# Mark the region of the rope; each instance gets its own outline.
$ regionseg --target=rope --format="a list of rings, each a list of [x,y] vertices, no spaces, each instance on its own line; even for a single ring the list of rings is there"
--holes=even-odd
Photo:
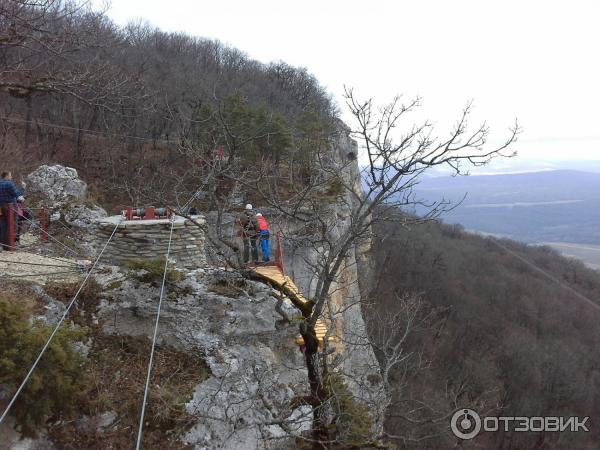
[[[29,265],[52,267],[69,268],[73,266],[67,265],[56,265],[50,264],[36,263],[21,261],[0,260],[0,263],[20,264]]]
[[[189,200],[185,203],[181,209],[181,210],[185,211],[189,206],[196,198],[204,186],[202,184],[194,193]]]
[[[166,139],[156,139],[136,136],[128,135],[120,135],[116,133],[105,132],[78,128],[62,125],[54,124],[46,122],[41,122],[23,119],[4,116],[0,116],[0,120],[17,123],[26,123],[53,128],[82,132],[104,136],[117,137],[150,142],[173,143],[180,143],[180,140]]]
[[[53,256],[45,255],[28,251],[25,253],[28,253],[39,256],[45,258],[53,259],[64,263],[67,264],[71,264],[75,266],[78,264],[74,262]],[[21,246],[17,247],[15,246],[11,246],[7,244],[3,244],[5,247],[16,250],[21,250],[25,248],[29,248],[33,246]]]
[[[174,225],[175,221],[174,220],[175,216],[172,214],[171,221],[171,226],[168,247],[166,257],[163,277],[160,294],[154,330],[146,381],[139,425],[138,435],[137,439],[136,450],[140,450],[143,428],[145,411],[149,389],[155,348],[157,336],[165,285],[172,240]]]
[[[6,274],[0,275],[0,279],[1,279],[23,278],[28,277],[37,277],[50,275],[67,274],[72,274],[81,273],[75,270],[70,270],[70,271],[48,272],[44,273],[22,274]]]
[[[27,220],[32,225],[37,228],[38,228],[44,233],[51,239],[66,249],[71,253],[77,256],[81,256],[75,250],[68,246],[52,236],[51,234],[44,230],[43,229],[40,225],[38,225],[31,220],[23,216],[23,219]]]
[[[112,233],[99,254],[73,298],[65,309],[65,311],[34,362],[26,376],[9,403],[0,418],[0,424],[2,423],[35,369],[60,327],[83,288],[96,266],[105,250],[115,234],[119,225],[123,222],[121,220],[115,227]]]
[[[577,291],[571,287],[565,284],[560,280],[518,254],[501,244],[497,240],[493,239],[491,241],[507,253],[521,261],[528,266],[543,275],[547,278],[556,283],[577,297],[578,299],[582,300],[600,311],[600,305]]]

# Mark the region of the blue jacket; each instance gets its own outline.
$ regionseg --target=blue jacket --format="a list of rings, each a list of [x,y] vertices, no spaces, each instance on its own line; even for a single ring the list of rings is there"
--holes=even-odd
[[[15,185],[12,181],[6,180],[0,180],[0,204],[4,204],[15,203],[17,199],[21,194],[21,192]]]

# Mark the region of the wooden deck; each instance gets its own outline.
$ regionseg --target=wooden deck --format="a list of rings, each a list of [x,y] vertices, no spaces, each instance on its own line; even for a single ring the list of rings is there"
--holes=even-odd
[[[262,277],[268,280],[273,285],[281,288],[285,290],[284,294],[295,297],[290,299],[302,304],[307,304],[307,299],[302,295],[292,279],[288,276],[284,275],[276,266],[258,266],[253,268],[254,271]]]
[[[296,307],[307,306],[309,302],[302,294],[292,279],[281,272],[277,266],[256,266],[251,269],[262,278],[289,298]],[[327,332],[327,325],[320,319],[318,319],[315,326],[315,332],[321,346],[323,345],[323,339]],[[304,345],[304,340],[300,334],[295,339],[296,345]]]

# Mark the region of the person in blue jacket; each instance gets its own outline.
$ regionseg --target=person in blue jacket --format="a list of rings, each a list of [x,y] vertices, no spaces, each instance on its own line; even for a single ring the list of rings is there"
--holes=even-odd
[[[24,200],[22,193],[15,185],[12,181],[12,176],[11,172],[2,172],[0,175],[0,246],[5,250],[9,249],[8,236],[9,236],[8,223],[9,214],[12,214],[13,219],[13,223],[16,227],[17,222],[15,213],[16,209],[16,202]]]
[[[269,237],[269,226],[265,218],[261,213],[257,213],[256,218],[258,225],[259,235],[260,239],[260,243],[262,254],[262,258],[263,262],[270,262]]]

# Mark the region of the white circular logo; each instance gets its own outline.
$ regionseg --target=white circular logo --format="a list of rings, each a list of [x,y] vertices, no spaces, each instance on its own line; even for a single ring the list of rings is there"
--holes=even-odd
[[[468,409],[460,409],[455,412],[451,419],[451,428],[454,435],[459,438],[465,440],[473,439],[481,431],[481,418],[474,410]]]

